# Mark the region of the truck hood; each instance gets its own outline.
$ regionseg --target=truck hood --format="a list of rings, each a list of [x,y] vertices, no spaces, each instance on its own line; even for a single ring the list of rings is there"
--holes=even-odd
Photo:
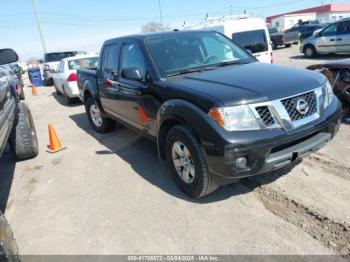
[[[251,64],[229,66],[214,70],[198,73],[194,73],[168,79],[168,84],[176,86],[186,92],[194,92],[200,95],[215,98],[225,105],[235,105],[243,103],[253,103],[269,101],[291,96],[311,90],[319,87],[327,80],[322,74],[312,71],[261,63],[249,63]]]

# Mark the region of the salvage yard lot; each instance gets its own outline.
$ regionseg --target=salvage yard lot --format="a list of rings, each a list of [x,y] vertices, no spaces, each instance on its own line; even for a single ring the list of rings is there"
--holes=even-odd
[[[350,126],[343,124],[336,138],[319,152],[309,157],[290,171],[268,174],[244,180],[240,183],[222,187],[215,193],[199,200],[190,199],[180,191],[172,180],[165,165],[158,160],[156,144],[125,128],[120,128],[109,134],[97,134],[90,126],[83,106],[79,103],[66,107],[63,97],[56,95],[52,86],[39,89],[38,96],[30,96],[30,89],[26,87],[27,101],[33,113],[40,145],[39,157],[28,161],[16,163],[8,150],[0,161],[0,172],[4,179],[1,186],[1,202],[6,209],[6,215],[15,233],[21,254],[259,254],[350,254]],[[307,60],[300,56],[296,47],[275,50],[274,55],[275,63],[289,66],[304,67],[326,58]],[[54,154],[46,152],[48,142],[47,123],[53,124],[66,150]]]

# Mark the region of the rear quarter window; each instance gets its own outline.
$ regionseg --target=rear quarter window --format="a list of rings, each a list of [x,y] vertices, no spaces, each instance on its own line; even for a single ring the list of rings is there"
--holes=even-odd
[[[98,58],[96,57],[92,58],[85,58],[72,60],[68,61],[68,66],[69,70],[86,69],[92,69],[97,68],[98,62]]]
[[[45,54],[45,62],[57,62],[63,59],[68,57],[72,57],[76,55],[78,53],[76,52],[57,52],[55,53],[49,53]]]
[[[250,50],[252,53],[256,53],[268,51],[268,45],[266,37],[265,30],[263,29],[259,29],[261,30],[256,30],[243,32],[235,33],[232,35],[232,39],[246,49]]]

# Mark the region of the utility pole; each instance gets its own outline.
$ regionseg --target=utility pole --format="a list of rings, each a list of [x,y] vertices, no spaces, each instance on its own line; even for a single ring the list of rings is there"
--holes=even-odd
[[[162,11],[161,0],[159,0],[158,4],[159,2],[159,10],[161,25],[161,29],[163,33],[164,30],[163,22]]]
[[[43,34],[41,27],[39,18],[37,10],[36,1],[37,0],[32,0],[33,9],[35,18],[37,25],[37,26],[39,33],[42,46],[44,53],[45,55],[46,51],[46,48],[44,39]]]

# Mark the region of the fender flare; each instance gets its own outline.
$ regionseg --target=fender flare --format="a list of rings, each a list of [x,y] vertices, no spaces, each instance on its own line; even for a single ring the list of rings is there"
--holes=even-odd
[[[165,145],[166,133],[174,126],[179,124],[184,125],[192,131],[202,146],[209,147],[216,146],[219,144],[224,144],[224,140],[222,134],[222,128],[213,121],[203,109],[188,101],[180,99],[174,99],[166,102],[160,107],[157,116],[157,130],[156,128],[157,139],[158,153],[161,160],[165,160]]]
[[[87,80],[84,83],[83,88],[84,94],[83,98],[84,102],[85,105],[85,94],[86,92],[90,93],[90,94],[92,98],[99,108],[99,109],[101,113],[104,117],[107,117],[107,115],[105,111],[104,110],[98,95],[97,91],[96,86],[91,83],[91,81]]]

